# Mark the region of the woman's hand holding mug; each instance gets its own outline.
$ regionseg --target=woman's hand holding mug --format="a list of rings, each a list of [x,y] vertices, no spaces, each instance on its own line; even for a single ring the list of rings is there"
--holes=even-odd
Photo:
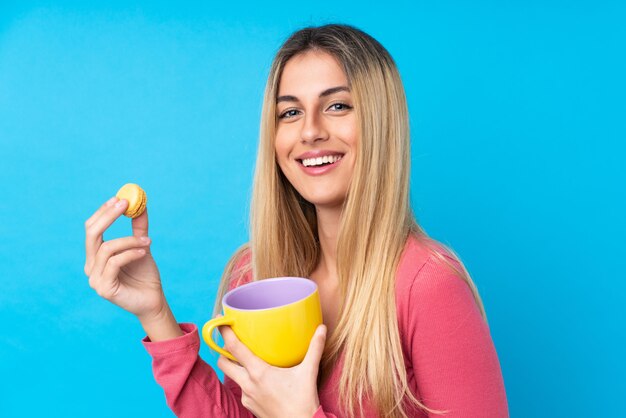
[[[226,348],[238,359],[238,363],[232,361],[224,355],[220,355],[217,365],[227,376],[240,386],[242,393],[241,401],[243,406],[259,418],[279,418],[310,417],[314,415],[320,404],[317,388],[317,377],[326,339],[326,325],[319,325],[316,329],[303,360],[297,365],[289,368],[277,367],[267,363],[257,356],[244,344],[237,337],[229,326],[223,326],[219,328],[224,340]]]
[[[317,389],[317,379],[319,367],[325,344],[326,330],[323,321],[318,289],[316,283],[309,279],[296,277],[279,277],[254,281],[231,290],[224,295],[222,302],[225,315],[210,320],[203,326],[202,335],[208,345],[221,354],[218,360],[218,367],[242,389],[242,404],[257,417],[312,417],[320,405]],[[223,349],[213,340],[213,332],[217,326],[226,344]]]

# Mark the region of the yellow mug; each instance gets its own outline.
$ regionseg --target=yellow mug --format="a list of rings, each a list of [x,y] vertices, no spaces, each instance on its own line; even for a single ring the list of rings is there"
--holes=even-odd
[[[209,320],[202,328],[202,334],[205,341],[213,350],[235,361],[238,361],[232,354],[217,345],[212,336],[213,331],[217,326],[227,325],[231,327],[237,338],[256,355],[269,364],[279,367],[291,367],[300,363],[304,358],[316,329],[322,323],[322,314],[319,294],[316,283],[309,279],[296,277],[280,277],[260,280],[237,287],[225,294],[222,300],[224,316]]]

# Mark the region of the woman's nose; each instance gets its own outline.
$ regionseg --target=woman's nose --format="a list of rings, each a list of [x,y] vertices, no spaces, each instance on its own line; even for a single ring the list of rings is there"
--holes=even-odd
[[[315,142],[319,140],[328,140],[328,135],[319,115],[313,114],[307,114],[304,118],[301,134],[302,142]]]

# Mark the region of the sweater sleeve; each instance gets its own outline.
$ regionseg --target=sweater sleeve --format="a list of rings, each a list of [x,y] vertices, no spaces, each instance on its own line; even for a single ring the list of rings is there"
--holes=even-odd
[[[164,390],[167,404],[178,417],[250,417],[254,416],[241,404],[241,388],[226,376],[222,384],[213,368],[199,357],[200,341],[198,330],[195,324],[181,323],[180,327],[185,335],[172,339],[153,343],[147,336],[142,341],[144,346],[152,358],[153,373],[156,381]],[[235,264],[229,280],[229,290],[250,280],[251,274],[242,275],[245,266],[249,263],[250,253],[245,251]]]
[[[156,381],[164,390],[167,404],[176,416],[185,418],[210,416],[223,418],[232,417],[254,417],[241,403],[241,396],[220,382],[214,370],[198,356],[200,345],[197,327],[193,324],[181,323],[180,326],[185,335],[172,339],[163,341],[151,342],[147,336],[141,341],[152,358],[153,373]]]
[[[487,323],[483,318],[469,286],[443,264],[439,263],[431,256],[417,274],[410,289],[409,327],[412,331],[409,342],[415,378],[423,403],[431,409],[447,410],[446,418],[499,418],[508,417],[508,407],[503,379],[497,355]]]

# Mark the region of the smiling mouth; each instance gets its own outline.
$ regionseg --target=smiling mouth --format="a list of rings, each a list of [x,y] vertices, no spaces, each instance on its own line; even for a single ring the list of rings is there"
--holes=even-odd
[[[305,167],[321,167],[333,164],[342,159],[345,154],[339,154],[337,155],[333,155],[321,157],[305,159],[297,159],[298,162]]]

